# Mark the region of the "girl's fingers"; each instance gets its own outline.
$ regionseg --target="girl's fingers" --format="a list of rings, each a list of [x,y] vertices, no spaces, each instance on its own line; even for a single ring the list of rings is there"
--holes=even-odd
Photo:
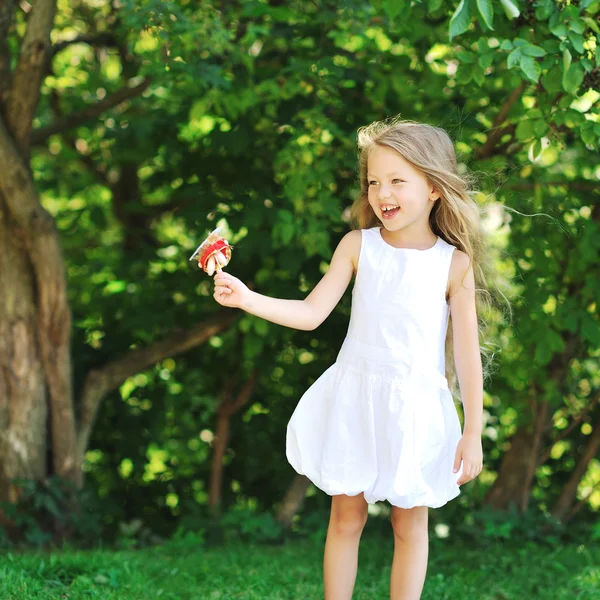
[[[460,468],[461,458],[462,458],[460,454],[461,453],[457,453],[455,457],[454,465],[453,467],[454,473],[458,472],[459,468]]]

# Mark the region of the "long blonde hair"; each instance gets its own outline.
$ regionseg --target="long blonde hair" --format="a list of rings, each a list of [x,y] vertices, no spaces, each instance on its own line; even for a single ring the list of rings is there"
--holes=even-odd
[[[376,145],[390,148],[423,173],[433,188],[440,194],[440,198],[435,202],[429,217],[429,224],[434,233],[469,256],[474,271],[478,320],[484,379],[488,378],[491,371],[493,354],[482,342],[487,324],[485,315],[489,312],[493,299],[488,286],[489,275],[492,270],[488,247],[481,224],[481,211],[473,197],[475,193],[470,175],[459,174],[453,142],[445,130],[431,125],[394,117],[384,121],[378,121],[358,129],[359,165],[359,175],[360,191],[350,211],[352,229],[379,226],[381,222],[372,209],[368,201],[367,161],[370,149]],[[454,392],[458,391],[457,379],[454,364],[452,337],[452,324],[450,319],[446,341],[446,374],[451,388]]]

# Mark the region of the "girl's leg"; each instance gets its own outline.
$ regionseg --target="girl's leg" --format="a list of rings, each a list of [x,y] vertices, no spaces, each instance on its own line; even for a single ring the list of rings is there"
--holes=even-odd
[[[368,516],[368,506],[363,493],[356,496],[338,495],[332,496],[331,512],[326,541],[323,564],[325,600],[351,600],[357,572],[359,541]]]
[[[390,582],[390,600],[420,600],[426,574],[428,558],[428,507],[416,507],[409,509],[403,509],[393,505],[391,518],[394,534],[394,554]]]

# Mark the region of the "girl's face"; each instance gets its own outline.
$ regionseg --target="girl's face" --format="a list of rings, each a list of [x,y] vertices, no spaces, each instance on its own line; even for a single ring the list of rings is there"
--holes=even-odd
[[[375,145],[369,152],[368,159],[367,179],[369,183],[368,188],[368,201],[373,210],[386,229],[391,231],[403,229],[410,225],[423,225],[428,226],[428,218],[435,201],[439,196],[428,182],[424,174],[404,159],[395,151],[387,147]],[[384,208],[391,209],[384,212]]]

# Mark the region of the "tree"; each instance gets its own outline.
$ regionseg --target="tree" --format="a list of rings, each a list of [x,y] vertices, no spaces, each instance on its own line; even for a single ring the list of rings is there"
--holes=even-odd
[[[175,331],[145,348],[133,350],[98,369],[90,370],[81,391],[80,420],[75,417],[71,347],[71,313],[68,298],[64,259],[59,235],[53,218],[41,204],[30,165],[32,137],[42,140],[51,133],[71,128],[143,92],[148,86],[148,79],[136,86],[124,87],[106,100],[75,114],[70,114],[32,136],[32,125],[37,111],[41,88],[53,55],[66,45],[51,46],[50,39],[56,8],[54,0],[40,0],[31,6],[24,35],[20,38],[15,68],[11,69],[13,49],[8,42],[16,6],[14,2],[3,2],[0,14],[0,84],[2,88],[0,128],[0,160],[3,170],[0,186],[2,257],[2,311],[0,315],[1,360],[3,367],[0,377],[0,498],[16,501],[16,490],[11,480],[15,478],[41,479],[49,472],[81,484],[83,457],[100,403],[105,395],[131,375],[165,357],[179,353],[204,342],[230,324],[235,315],[216,315],[184,331]],[[87,39],[74,41],[102,42],[105,38]],[[47,453],[52,457],[51,466],[46,463]]]
[[[218,223],[228,227],[235,245],[232,271],[264,294],[299,298],[317,282],[347,226],[343,212],[355,195],[355,135],[357,126],[395,113],[446,127],[457,142],[461,166],[480,173],[483,196],[528,214],[546,212],[552,219],[503,216],[510,223],[499,235],[501,269],[513,276],[513,326],[490,314],[502,347],[502,363],[489,390],[486,447],[489,468],[499,473],[488,500],[502,509],[517,497],[523,510],[533,494],[539,464],[551,465],[551,482],[542,492],[565,513],[578,500],[571,474],[589,473],[597,420],[595,357],[599,343],[596,307],[598,222],[593,155],[600,134],[595,92],[598,70],[597,2],[526,4],[517,17],[515,4],[502,0],[508,15],[494,14],[492,2],[366,3],[242,2],[67,4],[38,0],[26,16],[10,1],[0,7],[0,127],[2,276],[0,374],[1,478],[40,477],[52,472],[81,482],[80,466],[96,421],[99,429],[94,445],[111,458],[95,470],[117,490],[124,480],[144,490],[144,467],[151,436],[170,448],[169,478],[153,495],[164,497],[167,484],[184,497],[193,487],[187,434],[214,422],[224,373],[246,382],[258,361],[262,371],[242,419],[231,419],[227,477],[265,505],[284,495],[293,475],[282,461],[281,431],[302,389],[334,360],[348,320],[348,296],[317,332],[292,332],[250,317],[216,311],[207,278],[191,280],[186,252],[198,242],[198,230]],[[286,520],[305,482],[295,482],[281,510]],[[211,462],[201,445],[196,457],[207,480]],[[124,456],[132,461],[131,475],[117,473]],[[223,503],[234,502],[236,492],[223,485]],[[558,456],[554,444],[567,444],[571,450]],[[208,340],[210,353],[192,350]],[[155,408],[169,403],[168,419]],[[111,400],[99,414],[100,401],[106,396]],[[570,495],[560,497],[566,481]]]

